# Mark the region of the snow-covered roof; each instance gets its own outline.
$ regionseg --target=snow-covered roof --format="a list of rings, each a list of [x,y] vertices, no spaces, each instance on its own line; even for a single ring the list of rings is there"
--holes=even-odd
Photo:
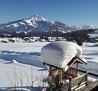
[[[56,41],[51,43],[50,43],[43,47],[41,51],[42,61],[44,63],[45,63],[58,67],[64,69],[62,70],[67,70],[68,68],[68,63],[75,57],[79,57],[79,59],[83,60],[86,64],[87,62],[82,55],[82,50],[80,46],[72,42],[62,41]]]

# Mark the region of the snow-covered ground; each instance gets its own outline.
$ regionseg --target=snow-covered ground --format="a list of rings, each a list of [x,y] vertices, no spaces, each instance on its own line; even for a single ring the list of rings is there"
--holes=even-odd
[[[33,85],[34,87],[43,85],[42,82],[43,79],[46,79],[46,77],[48,73],[46,68],[40,61],[41,57],[40,59],[40,52],[42,47],[48,43],[42,42],[36,42],[34,43],[0,43],[0,88],[3,89],[10,87],[19,87],[28,86],[32,86],[32,81],[34,81]]]
[[[46,78],[48,74],[47,67],[45,66],[40,62],[41,58],[40,54],[41,50],[41,48],[45,45],[49,43],[50,42],[40,42],[26,43],[22,43],[18,42],[20,43],[0,43],[0,90],[3,91],[9,91],[10,87],[24,87],[28,88],[33,85],[35,87],[47,85],[45,84],[47,83],[43,84],[42,82],[43,80],[46,81]],[[92,73],[98,74],[98,43],[94,44],[95,43],[85,43],[83,47],[82,45],[83,53],[84,56],[88,62],[88,64],[86,65],[79,65],[79,68]],[[30,91],[28,90],[23,90],[26,91]],[[32,91],[36,91],[38,90],[34,90]],[[34,83],[31,82],[33,81]]]
[[[83,51],[83,54],[88,63],[87,65],[80,65],[81,67],[80,68],[86,71],[96,74],[98,74],[98,43],[87,43],[86,45],[82,47]]]

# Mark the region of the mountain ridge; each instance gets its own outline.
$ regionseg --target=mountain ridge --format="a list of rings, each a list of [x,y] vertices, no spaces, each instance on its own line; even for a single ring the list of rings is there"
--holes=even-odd
[[[23,32],[32,31],[30,30],[35,31],[45,31],[43,32],[47,31],[51,31],[55,30],[55,26],[56,27],[61,31],[66,31],[66,32],[70,31],[74,31],[82,29],[89,29],[94,28],[92,26],[88,25],[74,26],[70,26],[65,24],[61,22],[55,21],[56,22],[52,22],[45,18],[41,16],[35,15],[33,15],[33,16],[29,18],[23,19],[18,20],[9,22],[8,23],[0,24],[0,31],[4,31],[15,32],[21,32],[25,31]]]

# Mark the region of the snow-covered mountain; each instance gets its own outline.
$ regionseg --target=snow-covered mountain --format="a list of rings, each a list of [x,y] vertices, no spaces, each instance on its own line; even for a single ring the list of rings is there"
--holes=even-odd
[[[4,24],[0,24],[0,31],[5,32],[11,32],[9,33],[14,32],[46,32],[55,31],[57,29],[60,31],[71,32],[69,31],[74,31],[82,29],[88,29],[93,27],[87,25],[81,26],[69,26],[63,23],[59,22],[52,22],[41,16],[37,16],[35,15],[31,17],[26,19],[16,20],[18,21],[9,22]]]
[[[92,38],[98,37],[98,29],[97,29],[94,31],[87,34]]]
[[[18,20],[16,21],[10,22],[3,24],[0,25],[0,31],[14,32],[23,32],[36,31],[50,31],[51,29],[50,25],[51,27],[51,22],[50,22],[46,19],[41,16],[34,16],[36,15],[32,16],[31,18]]]
[[[95,28],[91,25],[80,25],[76,26],[69,26],[69,30],[72,31],[80,30],[84,30],[87,29],[85,30],[89,29],[93,29]]]

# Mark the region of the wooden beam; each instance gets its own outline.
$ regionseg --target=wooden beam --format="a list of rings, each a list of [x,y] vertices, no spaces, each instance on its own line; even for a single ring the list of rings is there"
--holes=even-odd
[[[94,82],[92,82],[89,84],[83,89],[80,91],[91,91],[93,89],[98,86],[98,80]]]
[[[53,67],[56,68],[63,70],[62,68],[58,67],[55,66],[47,63],[43,63],[44,65],[48,65]]]

